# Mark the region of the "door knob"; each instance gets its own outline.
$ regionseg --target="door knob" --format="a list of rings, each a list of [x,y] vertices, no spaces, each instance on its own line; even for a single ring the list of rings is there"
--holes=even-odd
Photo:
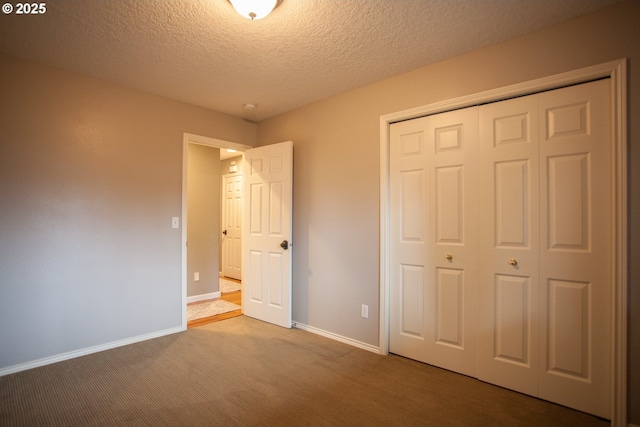
[[[514,258],[513,258],[509,260],[509,265],[514,266],[516,266],[518,263],[516,259]]]
[[[280,243],[280,247],[281,247],[285,250],[287,250],[289,246],[289,242],[287,240],[283,240],[281,244]]]
[[[454,256],[450,253],[448,253],[445,257],[448,261],[452,261],[453,257]]]
[[[227,233],[227,230],[225,230],[222,232],[226,237]]]

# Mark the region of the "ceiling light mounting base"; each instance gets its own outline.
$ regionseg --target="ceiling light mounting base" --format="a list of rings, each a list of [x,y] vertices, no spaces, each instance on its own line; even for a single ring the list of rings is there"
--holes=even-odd
[[[263,18],[270,14],[271,12],[281,4],[283,0],[227,0],[240,15],[251,20],[258,20]]]

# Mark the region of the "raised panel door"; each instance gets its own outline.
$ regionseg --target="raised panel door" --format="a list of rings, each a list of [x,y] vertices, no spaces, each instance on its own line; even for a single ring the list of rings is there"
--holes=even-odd
[[[536,318],[538,314],[539,249],[538,126],[538,113],[536,96],[532,95],[480,107],[481,192],[480,205],[482,229],[478,253],[482,266],[479,302],[478,332],[479,348],[478,359],[479,379],[532,395],[537,395],[538,357],[538,339]]]
[[[428,220],[429,204],[428,200],[429,188],[429,159],[425,129],[425,119],[417,119],[394,124],[391,127],[390,177],[391,181],[390,237],[392,248],[390,252],[390,274],[391,278],[390,297],[390,350],[395,353],[424,362],[424,346],[426,336],[425,323],[425,308],[426,304],[425,283],[427,278],[428,242],[430,230]]]
[[[292,238],[292,155],[293,145],[290,141],[251,149],[245,152],[244,171],[243,175],[245,197],[247,201],[244,205],[243,264],[245,272],[243,276],[243,310],[245,315],[285,327],[291,327],[292,318],[291,295],[291,269],[292,251],[290,247]]]
[[[390,351],[428,363],[468,375],[476,375],[476,346],[474,324],[477,281],[477,260],[473,252],[476,243],[475,188],[473,159],[477,154],[477,108],[473,108],[441,114],[392,125],[390,162],[391,172],[391,237],[393,248],[391,252],[391,290]]]
[[[610,418],[611,350],[611,317],[613,205],[609,103],[609,80],[602,80],[539,94],[541,187],[540,314],[540,366],[539,397],[606,418]]]
[[[612,153],[609,118],[609,81],[603,80],[394,124],[390,128],[390,351],[606,418],[610,417],[611,363],[612,245],[613,238]],[[479,148],[474,147],[474,125],[478,136]]]
[[[222,252],[222,272],[224,276],[240,280],[242,271],[241,259],[242,259],[241,245],[242,233],[242,175],[225,175],[223,178],[223,213],[222,217],[223,221]]]

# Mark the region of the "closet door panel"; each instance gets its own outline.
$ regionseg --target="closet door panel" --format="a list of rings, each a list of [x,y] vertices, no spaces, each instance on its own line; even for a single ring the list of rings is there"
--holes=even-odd
[[[614,212],[609,80],[603,80],[398,123],[391,126],[390,177],[390,352],[395,353],[609,419],[611,387],[613,248]]]
[[[392,125],[390,161],[391,177],[391,289],[390,351],[408,357],[468,375],[476,375],[476,344],[474,326],[477,284],[477,233],[475,165],[473,160],[477,155],[477,107],[435,115]]]
[[[536,319],[538,314],[539,247],[538,242],[539,221],[538,174],[538,114],[536,95],[480,106],[480,129],[481,201],[480,207],[482,228],[478,255],[481,261],[478,322],[480,329],[478,337],[479,346],[478,361],[480,379],[531,395],[537,395],[538,364]]]
[[[530,293],[530,284],[528,278],[519,276],[496,275],[494,285],[495,301],[494,334],[495,358],[510,363],[527,367],[530,365],[531,343]]]
[[[531,226],[530,222],[531,206],[531,196],[530,192],[532,167],[529,159],[518,159],[514,160],[494,162],[494,207],[495,233],[493,237],[496,247],[508,250],[514,248],[527,248],[531,243]]]
[[[431,231],[429,269],[429,279],[426,286],[427,302],[427,327],[430,333],[425,349],[427,363],[472,376],[477,375],[477,346],[475,332],[476,303],[478,282],[477,237],[477,166],[475,162],[478,150],[478,107],[464,109],[430,116],[427,121],[427,135],[431,148],[431,172],[430,223]]]
[[[390,331],[390,348],[392,352],[418,360],[423,360],[426,333],[425,326],[426,286],[429,251],[429,238],[430,228],[428,223],[429,215],[429,160],[424,119],[417,119],[394,124],[390,128],[391,137],[390,156]]]
[[[611,314],[613,210],[609,102],[609,80],[598,81],[539,94],[541,191],[540,332],[540,397],[606,418],[610,417]]]

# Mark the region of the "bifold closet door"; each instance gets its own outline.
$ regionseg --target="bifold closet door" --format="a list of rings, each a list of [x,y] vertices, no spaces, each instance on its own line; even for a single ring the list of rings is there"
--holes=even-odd
[[[612,151],[610,115],[610,83],[608,79],[539,94],[540,130],[540,144],[541,230],[540,237],[540,356],[539,397],[606,418],[610,418],[611,396],[612,307],[613,201]]]
[[[480,147],[481,213],[482,233],[477,254],[482,264],[479,294],[479,373],[478,378],[520,392],[537,396],[538,373],[538,333],[537,329],[539,280],[539,167],[537,94],[490,104],[480,107]]]
[[[475,170],[476,166],[478,129],[478,109],[473,107],[391,125],[390,171],[391,183],[390,237],[391,241],[390,261],[391,291],[390,348],[391,352],[475,377],[477,362],[475,331],[477,275],[477,210]]]
[[[483,231],[480,252],[483,268],[480,292],[479,375],[480,379],[606,418],[610,417],[612,238],[612,190],[609,103],[609,81],[603,80],[492,104],[480,107],[480,137],[482,177],[482,198],[488,201],[488,209],[483,210]]]
[[[603,80],[393,124],[390,129],[390,352],[395,353],[606,418],[610,417],[611,363],[613,192],[609,80]]]

